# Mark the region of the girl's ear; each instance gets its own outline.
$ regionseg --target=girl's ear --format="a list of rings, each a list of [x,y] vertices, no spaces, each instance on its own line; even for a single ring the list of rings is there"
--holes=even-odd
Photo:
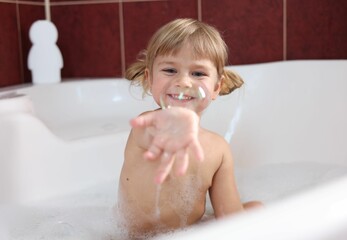
[[[144,72],[144,81],[148,87],[149,91],[151,88],[151,84],[150,73],[148,68],[146,68]]]
[[[149,77],[149,72],[148,68],[145,68],[144,75],[145,82],[146,81],[148,81]]]
[[[221,90],[222,85],[224,80],[224,76],[222,75],[219,80],[216,84],[214,90],[214,91],[211,97],[213,101],[214,100],[218,97],[218,96]]]

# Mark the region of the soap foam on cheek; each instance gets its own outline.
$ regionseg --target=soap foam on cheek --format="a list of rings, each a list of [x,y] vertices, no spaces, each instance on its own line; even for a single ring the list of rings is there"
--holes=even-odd
[[[191,87],[171,87],[172,83],[170,81],[165,87],[164,85],[163,93],[160,97],[160,105],[162,109],[166,109],[172,107],[182,107],[187,108],[198,113],[203,112],[211,102],[211,97],[205,86],[201,83],[193,83]]]

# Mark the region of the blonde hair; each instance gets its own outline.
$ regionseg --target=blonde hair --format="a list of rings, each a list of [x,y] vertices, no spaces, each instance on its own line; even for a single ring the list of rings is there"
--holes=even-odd
[[[219,95],[225,95],[242,86],[243,82],[242,78],[236,73],[230,70],[224,68],[227,63],[228,54],[227,53],[227,46],[218,31],[213,27],[194,19],[176,19],[163,26],[153,35],[148,44],[147,48],[140,53],[136,62],[129,66],[125,74],[125,78],[141,85],[147,94],[149,90],[149,86],[145,79],[145,69],[147,68],[151,74],[154,59],[158,56],[161,56],[175,54],[178,52],[185,42],[189,42],[193,48],[197,58],[208,58],[215,64],[219,77],[223,79]]]

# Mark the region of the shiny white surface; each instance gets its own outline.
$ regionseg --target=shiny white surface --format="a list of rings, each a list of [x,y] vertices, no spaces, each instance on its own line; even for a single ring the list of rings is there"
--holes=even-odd
[[[129,81],[116,79],[107,80],[66,82],[61,84],[45,85],[37,85],[16,89],[0,93],[0,97],[5,96],[0,102],[0,142],[1,146],[0,179],[3,186],[0,190],[0,202],[25,202],[35,200],[44,199],[82,189],[107,180],[116,180],[122,164],[124,146],[130,129],[129,120],[145,110],[153,108],[153,104],[142,100],[141,92],[135,88],[129,88]],[[6,98],[9,93],[21,94],[26,96]]]
[[[242,200],[260,199],[268,205],[266,209],[238,216],[187,232],[176,239],[232,239],[259,239],[333,239],[334,234],[345,236],[347,213],[345,205],[346,200],[347,150],[347,61],[293,61],[233,67],[245,78],[245,86],[228,96],[218,98],[202,116],[202,125],[223,135],[230,142],[235,160],[237,178]],[[141,100],[141,89],[129,87],[129,82],[118,79],[65,82],[55,85],[34,86],[0,91],[0,97],[11,92],[28,95],[23,97],[0,99],[0,201],[10,203],[25,203],[45,201],[110,181],[116,186],[123,158],[123,149],[130,129],[128,123],[131,118],[146,110],[157,107],[149,98]],[[107,202],[112,202],[113,196]]]

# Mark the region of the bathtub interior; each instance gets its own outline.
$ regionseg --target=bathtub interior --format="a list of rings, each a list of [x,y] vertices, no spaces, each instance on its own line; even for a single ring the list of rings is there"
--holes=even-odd
[[[230,95],[218,98],[204,114],[202,118],[202,125],[224,136],[232,147],[236,168],[235,172],[241,197],[245,201],[257,199],[270,206],[287,198],[347,175],[347,141],[344,141],[347,131],[345,124],[347,117],[347,96],[344,92],[347,86],[347,61],[296,61],[294,62],[261,64],[252,66],[236,66],[232,68],[238,71],[245,79],[245,87]],[[151,109],[156,105],[148,98],[141,100],[141,91],[133,87],[130,95],[128,86],[120,80],[112,81],[108,80],[101,84],[94,81],[83,84],[65,83],[57,85],[59,93],[50,86],[38,86],[20,89],[16,92],[29,95],[34,105],[35,113],[55,136],[70,143],[89,139],[96,136],[128,134],[129,130],[128,120],[144,110]],[[3,223],[3,236],[8,235],[13,239],[118,239],[122,232],[117,226],[113,207],[117,198],[117,177],[108,181],[96,182],[94,186],[68,193],[25,204],[3,207],[5,219],[0,219]],[[42,99],[50,99],[49,104],[42,104]],[[118,176],[120,169],[114,169],[114,176]],[[211,213],[211,207],[207,206],[207,214]],[[121,151],[121,146],[116,150]]]
[[[0,202],[28,202],[52,197],[79,190],[109,180],[116,180],[121,168],[125,143],[130,130],[129,120],[143,111],[153,108],[153,102],[143,100],[138,88],[129,86],[128,82],[122,78],[109,80],[87,81],[73,81],[60,84],[29,86],[8,90],[1,92],[0,111],[0,142],[2,146],[0,168]]]
[[[252,66],[239,66],[234,68],[246,79],[245,87],[236,94],[230,96],[237,105],[234,115],[239,115],[238,121],[229,125],[225,135],[226,139],[230,142],[237,167],[236,172],[241,194],[244,200],[260,199],[266,202],[276,201],[347,174],[347,143],[346,139],[347,129],[347,96],[345,91],[347,84],[347,61],[341,61],[290,61],[283,63],[260,64]],[[224,107],[220,105],[220,111]]]
[[[54,85],[37,85],[30,87],[17,90],[16,93],[29,97],[35,107],[35,112],[42,121],[55,135],[64,140],[73,140],[101,135],[110,134],[130,129],[129,120],[142,112],[149,109],[153,109],[154,105],[150,98],[142,97],[142,90],[138,87],[129,85],[129,82],[123,79],[103,79],[98,81],[92,80],[83,80],[83,84],[79,81],[69,81],[62,84]],[[41,103],[46,100],[49,104]]]

